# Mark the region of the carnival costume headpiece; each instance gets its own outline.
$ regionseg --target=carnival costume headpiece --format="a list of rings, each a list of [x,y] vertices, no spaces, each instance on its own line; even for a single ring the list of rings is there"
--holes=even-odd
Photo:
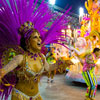
[[[21,26],[19,29],[19,34],[20,32],[21,36],[24,36],[26,38],[28,34],[28,32],[33,30],[34,28],[34,26],[32,22],[28,21],[26,22],[22,25]]]
[[[54,43],[58,43],[58,40],[65,41],[63,37],[61,37],[62,35],[61,29],[65,28],[65,26],[68,21],[66,17],[67,17],[67,13],[70,9],[70,8],[62,15],[58,16],[54,21],[51,20],[55,17],[52,16],[56,15],[51,12],[53,11],[50,11],[48,5],[45,3],[43,2],[46,0],[42,0],[41,4],[37,7],[38,0],[9,0],[7,3],[7,0],[0,0],[0,63],[1,61],[3,51],[7,49],[7,47],[14,48],[12,47],[20,46],[20,39],[23,35],[25,37],[23,38],[28,38],[31,33],[32,30],[34,29],[38,30],[42,38],[42,42],[45,44]],[[5,100],[7,100],[10,93],[13,87],[16,83],[15,76],[9,78],[6,74],[6,76],[1,80],[3,81],[0,86],[0,93],[1,97],[0,99],[3,100],[3,97],[5,97]],[[52,21],[52,25],[50,26],[47,25],[47,24]],[[9,82],[11,85],[8,86],[4,84],[6,83]],[[1,69],[3,66],[0,64]],[[7,81],[3,80],[4,79],[8,80]],[[4,56],[3,56],[4,59],[6,57]],[[48,29],[48,31],[45,30]],[[20,33],[21,35],[18,34]],[[60,43],[61,45],[61,42]]]

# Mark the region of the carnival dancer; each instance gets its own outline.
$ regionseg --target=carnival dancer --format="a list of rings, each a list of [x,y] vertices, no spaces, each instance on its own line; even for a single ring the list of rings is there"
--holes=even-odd
[[[83,53],[81,54],[79,53],[79,51],[76,50],[75,48],[72,49],[75,51],[79,56],[78,56],[80,61],[83,64],[83,71],[82,71],[82,74],[85,81],[88,87],[87,89],[86,98],[85,100],[95,100],[96,90],[97,89],[97,80],[96,80],[96,77],[94,73],[94,70],[96,66],[96,60],[100,57],[100,49],[99,48],[94,48],[93,53],[90,52],[90,50],[87,50],[87,51],[86,50],[84,54]],[[82,58],[81,58],[81,55],[84,55],[84,57],[82,56]],[[85,59],[84,59],[85,56]]]
[[[55,52],[55,48],[54,47],[50,47],[50,51],[46,54],[46,59],[49,65],[50,64],[52,67],[52,64],[55,64],[57,59],[56,56]],[[47,74],[48,78],[47,82],[49,83],[49,82],[53,83],[54,81],[54,77],[56,73],[56,69],[52,71],[49,71]]]
[[[44,55],[40,52],[43,45],[53,43],[58,43],[58,40],[64,41],[64,39],[59,37],[63,34],[60,30],[65,26],[67,21],[65,21],[66,14],[70,9],[65,12],[62,16],[58,16],[58,17],[53,23],[51,27],[47,26],[48,22],[50,22],[53,17],[53,13],[50,11],[48,6],[43,2],[46,0],[43,0],[41,4],[36,9],[38,1],[39,0],[13,0],[9,0],[9,4],[6,0],[0,0],[0,5],[1,3],[0,10],[0,81],[0,100],[8,100],[8,96],[9,96],[11,92],[12,94],[11,100],[42,100],[42,99],[39,93],[38,85],[40,78],[40,77],[44,70],[49,71],[53,70],[55,69],[54,65],[53,67],[49,67]],[[46,28],[50,29],[47,31],[45,31],[45,27]]]
[[[93,51],[93,53],[86,55],[85,61],[83,66],[83,70],[82,74],[85,81],[88,87],[87,89],[86,98],[85,100],[95,100],[95,96],[97,87],[97,81],[96,77],[94,73],[95,64],[94,60],[98,59],[98,58],[100,55],[100,49],[99,48],[95,48]]]

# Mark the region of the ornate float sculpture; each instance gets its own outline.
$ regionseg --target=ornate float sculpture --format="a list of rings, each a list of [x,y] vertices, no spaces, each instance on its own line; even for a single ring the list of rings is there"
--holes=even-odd
[[[100,40],[100,1],[98,0],[89,0],[85,2],[85,6],[87,10],[89,15],[90,15],[90,25],[91,29],[90,36],[94,36],[94,35],[98,37]]]
[[[84,57],[87,53],[92,52],[95,47],[100,47],[100,41],[99,43],[100,39],[100,0],[88,0],[85,2],[85,6],[87,10],[89,15],[85,15],[82,17],[81,26],[82,24],[81,29],[80,36],[81,37],[77,38],[77,42],[75,44],[75,49],[78,49],[76,50],[81,51],[81,54],[79,56],[75,55],[74,56],[81,58],[82,58],[83,61],[84,59]],[[84,83],[85,82],[81,74],[82,73],[81,70],[83,66],[78,62],[77,61],[78,66],[71,66],[69,73],[66,76],[66,78],[72,80],[70,81],[75,81]],[[97,79],[99,86],[100,84],[100,70],[98,70],[97,77],[98,77]],[[98,58],[98,62],[97,60],[96,64],[99,68],[100,64],[100,61]],[[97,72],[96,70],[95,72]],[[84,39],[81,39],[82,38]],[[83,45],[84,44],[86,45]]]

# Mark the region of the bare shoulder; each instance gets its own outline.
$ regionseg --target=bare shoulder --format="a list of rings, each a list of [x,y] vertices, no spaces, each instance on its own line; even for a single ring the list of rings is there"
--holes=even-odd
[[[42,53],[41,52],[41,57],[43,61],[43,65],[45,65],[47,63],[45,55]]]
[[[45,56],[42,52],[41,54],[43,58],[44,57],[45,59]]]
[[[41,56],[43,60],[46,60],[46,58],[44,54],[42,53],[41,52]]]

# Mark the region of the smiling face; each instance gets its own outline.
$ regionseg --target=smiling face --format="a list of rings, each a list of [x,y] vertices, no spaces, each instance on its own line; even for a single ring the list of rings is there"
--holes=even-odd
[[[29,40],[29,44],[28,42],[29,48],[30,49],[33,51],[40,51],[41,49],[41,39],[40,35],[38,31],[33,31],[33,32],[30,37]]]

